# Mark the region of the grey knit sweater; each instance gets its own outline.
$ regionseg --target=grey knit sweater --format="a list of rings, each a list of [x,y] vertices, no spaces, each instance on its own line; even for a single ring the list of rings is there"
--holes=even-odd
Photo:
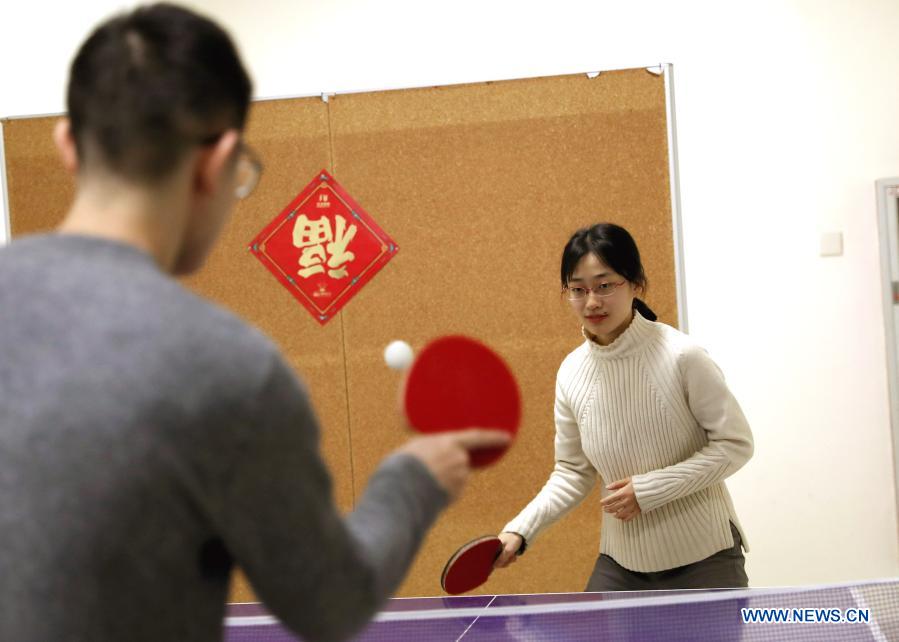
[[[260,598],[290,627],[310,639],[341,639],[360,627],[397,587],[427,529],[448,500],[421,462],[408,456],[392,456],[373,476],[355,511],[344,520],[333,506],[330,478],[319,455],[316,420],[303,389],[269,340],[228,313],[195,296],[158,270],[149,257],[130,247],[91,237],[49,235],[22,239],[0,250],[0,641],[207,641],[220,639],[231,565],[241,565]]]

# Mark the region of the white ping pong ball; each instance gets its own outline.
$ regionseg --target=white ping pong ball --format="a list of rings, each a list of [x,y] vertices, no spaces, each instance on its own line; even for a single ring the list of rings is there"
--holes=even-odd
[[[384,352],[384,358],[387,365],[391,368],[397,370],[405,370],[410,366],[414,358],[414,354],[410,345],[404,341],[396,340],[390,343],[386,348]]]

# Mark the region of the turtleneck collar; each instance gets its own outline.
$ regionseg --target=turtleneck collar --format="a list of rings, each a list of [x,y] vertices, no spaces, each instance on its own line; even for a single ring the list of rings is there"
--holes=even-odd
[[[582,332],[593,355],[598,358],[605,359],[613,359],[626,357],[639,351],[653,333],[655,323],[644,318],[638,311],[634,309],[634,315],[630,325],[610,344],[604,347],[596,342],[593,335],[589,333],[582,326]]]

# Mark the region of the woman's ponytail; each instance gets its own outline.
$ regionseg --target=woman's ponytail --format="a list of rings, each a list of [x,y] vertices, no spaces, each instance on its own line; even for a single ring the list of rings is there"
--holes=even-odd
[[[658,317],[653,311],[645,302],[638,298],[634,298],[633,303],[633,308],[637,310],[644,318],[650,321],[656,321]]]

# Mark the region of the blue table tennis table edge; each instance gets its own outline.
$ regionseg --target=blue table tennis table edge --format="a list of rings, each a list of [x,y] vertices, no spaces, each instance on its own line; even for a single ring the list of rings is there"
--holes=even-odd
[[[543,593],[460,596],[393,597],[388,604],[388,608],[377,613],[372,619],[372,623],[416,620],[437,620],[478,617],[505,617],[526,614],[596,611],[640,607],[662,606],[745,599],[762,596],[769,597],[780,595],[810,594],[836,590],[848,590],[862,607],[864,600],[854,589],[899,584],[899,578],[881,578],[829,584],[706,590],[702,589],[678,591],[636,592],[643,595],[629,597],[625,594],[596,593]],[[450,600],[490,600],[487,604],[475,606],[446,606],[430,609],[389,609],[390,605],[403,601],[445,601]],[[257,626],[275,624],[280,622],[275,616],[268,614],[226,615],[225,626]],[[560,601],[505,606],[493,604],[498,600],[530,598],[552,598]],[[259,602],[229,603],[228,609],[247,607],[265,610]]]

